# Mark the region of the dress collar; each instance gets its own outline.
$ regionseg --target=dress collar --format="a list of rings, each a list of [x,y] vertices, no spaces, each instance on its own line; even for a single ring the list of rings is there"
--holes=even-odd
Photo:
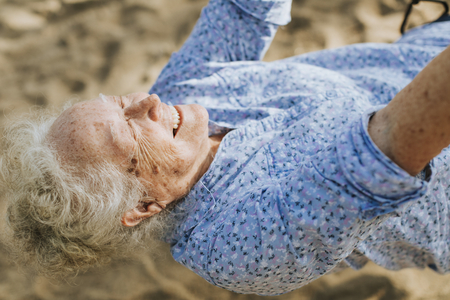
[[[210,120],[209,119],[208,126],[208,135],[211,136],[215,135],[224,134],[236,128],[226,126],[222,123],[221,122],[217,122]]]

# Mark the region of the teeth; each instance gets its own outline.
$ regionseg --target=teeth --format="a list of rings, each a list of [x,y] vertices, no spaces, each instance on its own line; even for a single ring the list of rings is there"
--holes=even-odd
[[[172,114],[173,122],[173,129],[178,129],[178,124],[180,124],[180,117],[178,112],[173,106],[169,106],[170,109]]]

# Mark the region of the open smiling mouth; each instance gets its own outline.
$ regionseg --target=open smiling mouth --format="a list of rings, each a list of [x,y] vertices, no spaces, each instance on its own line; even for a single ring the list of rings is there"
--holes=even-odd
[[[173,136],[175,137],[176,134],[180,123],[180,116],[178,112],[173,106],[169,106],[170,109],[172,114],[173,124]]]

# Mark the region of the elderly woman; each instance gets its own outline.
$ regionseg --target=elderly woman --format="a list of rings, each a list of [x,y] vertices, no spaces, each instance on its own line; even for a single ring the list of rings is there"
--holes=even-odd
[[[174,54],[148,94],[138,93],[125,96],[104,96],[70,106],[58,117],[43,113],[33,118],[15,122],[4,132],[1,170],[9,202],[8,210],[9,240],[22,262],[42,273],[55,276],[107,261],[117,255],[124,255],[139,245],[152,243],[145,237],[156,234],[170,244],[174,259],[214,284],[237,292],[270,295],[291,291],[343,266],[359,269],[369,260],[389,269],[429,267],[440,273],[450,272],[449,172],[448,159],[450,139],[450,47],[450,24],[445,19],[410,31],[394,44],[363,44],[312,53],[270,63],[260,61],[279,26],[289,22],[290,0],[212,0],[204,10],[191,36],[179,52]]]

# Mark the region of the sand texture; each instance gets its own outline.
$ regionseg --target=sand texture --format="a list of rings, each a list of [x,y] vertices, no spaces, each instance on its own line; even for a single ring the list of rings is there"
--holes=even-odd
[[[77,101],[97,97],[99,93],[120,95],[138,91],[147,91],[172,53],[180,47],[194,25],[206,0],[0,0],[0,97],[1,123],[29,110],[31,106],[60,107],[67,101]],[[0,246],[0,300],[9,299],[104,299],[153,300],[260,299],[264,297],[252,295],[239,295],[213,286],[172,260],[167,245],[161,245],[151,252],[137,254],[135,260],[114,262],[108,266],[92,270],[73,279],[70,284],[56,285],[44,278],[32,278],[19,273]],[[336,47],[359,42],[392,42],[400,36],[399,30],[407,0],[294,0],[291,23],[280,29],[265,59],[269,61],[311,51]],[[326,276],[299,290],[284,295],[265,299],[328,300],[439,300],[450,299],[450,276],[439,275],[430,270],[406,270],[391,272],[371,264],[358,272],[350,270]],[[411,25],[418,25],[435,19],[441,14],[441,5],[422,4],[411,17]],[[0,208],[5,202],[0,198]]]

